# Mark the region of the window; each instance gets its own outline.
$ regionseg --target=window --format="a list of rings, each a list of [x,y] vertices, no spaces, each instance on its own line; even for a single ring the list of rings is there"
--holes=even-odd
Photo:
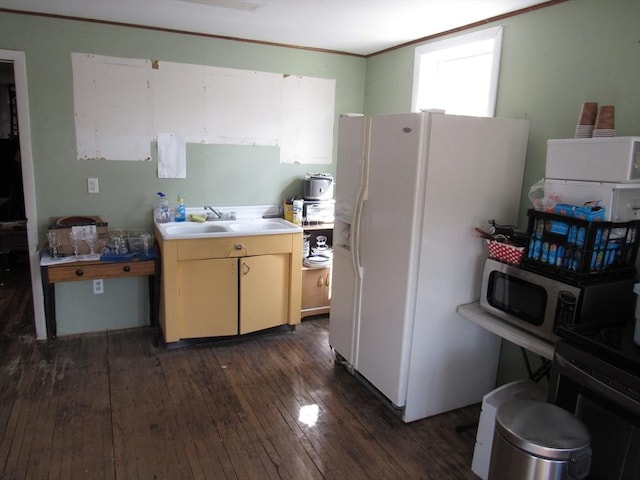
[[[415,51],[412,111],[419,111],[425,109],[444,109],[446,113],[477,116],[494,116],[499,72],[503,26],[497,27],[444,40],[417,47]]]

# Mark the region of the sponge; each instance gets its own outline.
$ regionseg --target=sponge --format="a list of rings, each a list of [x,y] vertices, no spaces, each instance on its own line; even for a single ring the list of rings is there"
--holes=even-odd
[[[192,221],[199,222],[204,222],[206,221],[206,217],[202,215],[195,214],[191,214],[190,216],[190,220]]]

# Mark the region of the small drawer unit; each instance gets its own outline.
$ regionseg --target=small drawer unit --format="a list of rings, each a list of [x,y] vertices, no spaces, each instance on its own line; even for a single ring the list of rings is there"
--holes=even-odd
[[[83,281],[96,279],[115,278],[142,276],[153,275],[155,270],[155,266],[153,262],[127,262],[125,263],[84,263],[80,265],[57,266],[48,270],[48,275],[49,281],[53,283],[75,281]]]
[[[554,179],[577,180],[621,183],[640,182],[640,137],[610,137],[603,138],[559,139],[548,140],[545,177]]]

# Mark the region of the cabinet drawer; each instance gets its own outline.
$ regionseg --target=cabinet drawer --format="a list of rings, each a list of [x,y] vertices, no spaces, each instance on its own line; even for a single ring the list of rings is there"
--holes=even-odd
[[[155,272],[155,261],[143,261],[141,262],[111,263],[75,265],[53,266],[48,267],[48,278],[50,283],[109,278],[121,278],[129,276],[142,276],[153,275]]]
[[[292,252],[294,238],[301,244],[301,234],[292,235],[286,234],[284,235],[266,235],[231,237],[212,239],[200,239],[180,240],[177,247],[177,256],[179,261],[186,260],[251,256]]]

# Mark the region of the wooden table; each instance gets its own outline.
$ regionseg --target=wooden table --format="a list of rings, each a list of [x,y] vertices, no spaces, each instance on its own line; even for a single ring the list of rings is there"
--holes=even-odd
[[[47,333],[48,338],[55,338],[57,334],[57,327],[55,305],[55,283],[92,280],[96,279],[119,278],[142,276],[148,276],[149,283],[150,325],[156,328],[153,344],[158,345],[160,266],[159,257],[151,259],[110,262],[106,261],[75,261],[70,263],[48,264],[41,264],[42,279]]]

